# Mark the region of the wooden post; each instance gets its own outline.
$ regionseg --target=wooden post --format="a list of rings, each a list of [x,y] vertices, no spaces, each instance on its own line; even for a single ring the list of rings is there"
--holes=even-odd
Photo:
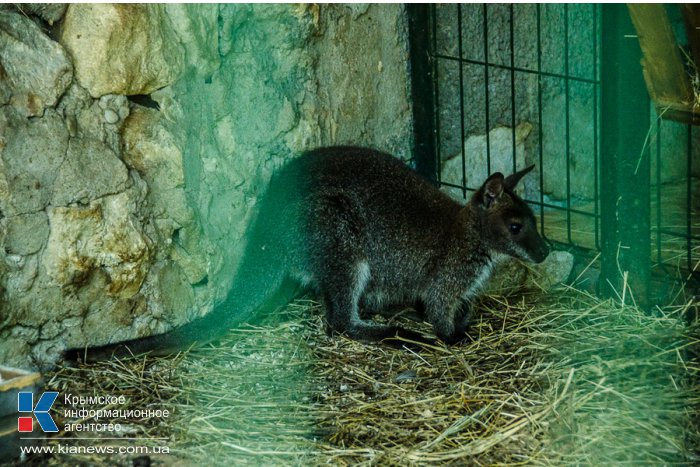
[[[605,4],[602,9],[601,106],[601,214],[601,291],[604,295],[629,297],[630,290],[637,305],[646,308],[650,302],[649,288],[651,263],[650,204],[650,157],[642,153],[649,150],[644,144],[649,123],[649,103],[640,64],[641,52],[639,43],[634,36],[634,29],[627,10],[623,4]]]

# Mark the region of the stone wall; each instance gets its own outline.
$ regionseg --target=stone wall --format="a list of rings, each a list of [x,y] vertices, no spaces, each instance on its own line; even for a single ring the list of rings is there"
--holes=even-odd
[[[0,363],[32,367],[50,365],[64,347],[103,343],[161,332],[207,312],[226,295],[244,246],[243,233],[257,199],[263,193],[271,173],[300,151],[322,145],[347,143],[369,145],[410,158],[411,122],[405,10],[397,5],[143,5],[6,5],[0,12],[0,265]]]

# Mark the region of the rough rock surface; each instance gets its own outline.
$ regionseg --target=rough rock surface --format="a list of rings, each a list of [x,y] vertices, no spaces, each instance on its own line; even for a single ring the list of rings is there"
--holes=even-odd
[[[23,14],[30,15],[35,15],[47,22],[50,26],[61,19],[65,13],[68,4],[62,3],[25,3],[21,4],[16,4],[17,9]]]
[[[70,140],[67,153],[57,173],[53,189],[52,204],[62,206],[77,202],[84,204],[106,195],[119,193],[127,187],[128,175],[126,167],[112,150],[100,141],[75,137]]]
[[[165,11],[164,5],[150,4],[71,4],[67,10],[61,32],[61,43],[72,56],[78,81],[94,98],[109,94],[147,94],[173,83],[183,70],[183,49]]]
[[[69,137],[65,124],[58,113],[52,109],[47,109],[42,118],[25,119],[19,110],[12,106],[5,106],[0,109],[0,211],[6,216],[29,213],[43,210],[50,201],[54,181],[67,152]]]
[[[63,286],[80,282],[84,276],[99,268],[108,275],[109,285],[105,291],[109,294],[129,298],[138,292],[149,266],[149,239],[145,237],[139,224],[130,214],[136,210],[134,205],[135,201],[130,192],[125,192],[110,196],[105,196],[91,202],[88,206],[52,207],[48,209],[50,233],[42,259],[48,276],[58,285]]]
[[[46,107],[54,106],[59,98],[70,84],[72,80],[73,70],[69,57],[60,45],[48,38],[34,22],[19,13],[0,10],[0,104],[9,103],[26,116],[40,116]]]
[[[4,226],[5,237],[4,242],[6,252],[11,255],[19,255],[24,256],[33,254],[38,252],[45,243],[48,237],[49,231],[47,214],[42,211],[32,213],[22,214],[5,218],[0,221]]]
[[[209,76],[222,64],[218,46],[219,42],[217,23],[219,15],[219,5],[215,4],[194,3],[168,3],[164,5],[165,13],[170,20],[176,34],[185,51],[185,64],[196,64],[199,74]]]
[[[123,157],[129,167],[136,170],[149,186],[148,199],[157,235],[160,240],[171,245],[168,254],[169,258],[180,266],[190,285],[199,283],[207,278],[207,259],[194,209],[189,205],[185,189],[185,177],[183,167],[183,159],[179,141],[164,125],[162,113],[154,110],[140,108],[131,113],[124,125],[123,132]]]
[[[355,144],[359,141],[374,141],[381,142],[380,148],[391,151],[401,158],[410,158],[411,108],[406,96],[410,91],[407,70],[408,58],[404,34],[407,27],[405,16],[381,14],[387,7],[366,4],[338,5],[334,8],[321,8],[319,26],[323,39],[318,41],[316,57],[318,92],[321,101],[320,122],[322,130],[322,144],[343,143]],[[349,115],[358,120],[352,125],[347,125],[347,119]],[[400,9],[397,5],[389,8]]]

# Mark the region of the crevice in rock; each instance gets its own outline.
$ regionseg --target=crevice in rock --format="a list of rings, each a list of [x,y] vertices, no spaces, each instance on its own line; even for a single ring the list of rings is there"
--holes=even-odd
[[[208,274],[204,276],[199,282],[192,284],[193,288],[200,287],[206,287],[209,281],[208,276]]]
[[[28,215],[35,214],[42,212],[46,213],[47,209],[47,207],[51,206],[50,202],[46,207],[38,209],[19,212],[5,216],[1,210],[0,211],[0,221],[4,219],[11,220],[17,217],[22,216]]]
[[[221,4],[218,5],[217,24],[217,32],[218,38],[217,51],[220,58],[220,69],[223,63],[223,59],[225,55],[222,50],[222,43],[223,45],[222,39],[224,26],[224,22],[223,17],[221,13]]]
[[[130,95],[126,96],[129,101],[137,105],[148,108],[154,109],[160,112],[160,105],[156,100],[152,99],[150,95]]]
[[[52,24],[54,25],[48,25],[48,30],[47,35],[48,37],[56,42],[59,42],[60,38],[60,34],[61,28],[63,22],[63,18],[62,18],[57,21]]]
[[[181,228],[178,228],[173,231],[172,236],[172,243],[176,245],[182,247],[181,242],[181,233],[180,235]]]

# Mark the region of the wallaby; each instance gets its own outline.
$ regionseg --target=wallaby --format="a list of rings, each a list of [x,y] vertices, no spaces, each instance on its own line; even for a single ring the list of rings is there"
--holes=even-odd
[[[282,286],[285,277],[291,277],[313,290],[324,304],[328,329],[362,341],[377,341],[397,336],[420,340],[422,336],[394,326],[378,324],[362,318],[392,304],[421,302],[425,319],[432,324],[436,336],[449,345],[465,339],[470,301],[488,278],[495,263],[507,255],[531,262],[542,262],[548,254],[548,247],[537,232],[533,211],[513,191],[519,180],[531,170],[532,166],[505,178],[500,172],[492,174],[464,207],[392,156],[375,150],[353,147],[329,147],[308,152],[293,160],[273,176],[248,235],[248,243],[231,291],[224,302],[207,315],[168,333],[85,350],[74,349],[66,354],[70,358],[99,359],[148,351],[164,354],[197,342],[211,341],[233,326],[249,319]]]

